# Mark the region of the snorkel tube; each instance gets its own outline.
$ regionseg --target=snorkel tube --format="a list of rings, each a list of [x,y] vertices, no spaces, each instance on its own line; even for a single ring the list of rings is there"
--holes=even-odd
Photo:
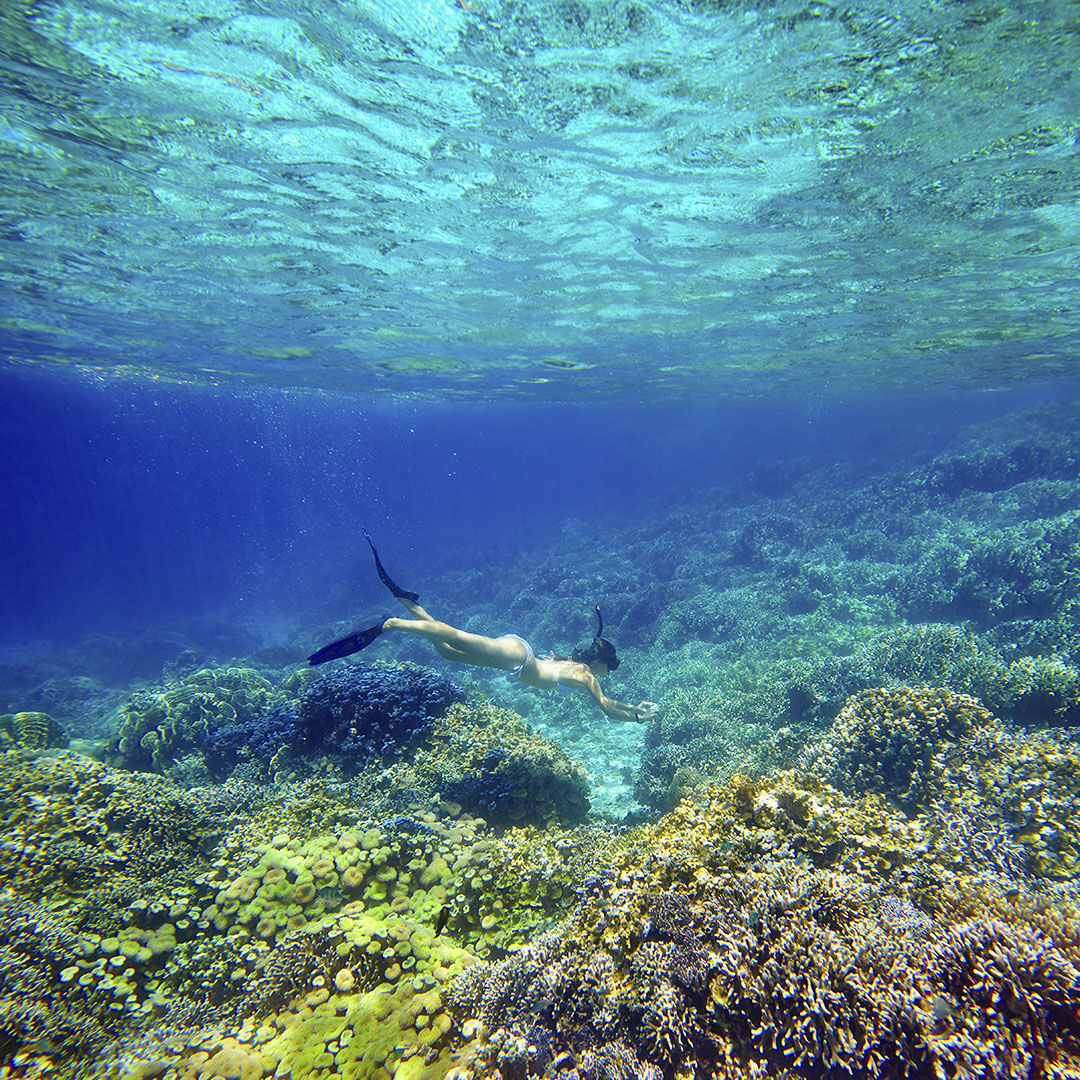
[[[571,655],[571,659],[587,664],[597,660],[602,661],[609,671],[613,671],[618,667],[620,662],[613,644],[602,636],[604,625],[603,619],[598,603],[594,608],[598,622],[597,630],[592,643],[588,648],[574,651]]]

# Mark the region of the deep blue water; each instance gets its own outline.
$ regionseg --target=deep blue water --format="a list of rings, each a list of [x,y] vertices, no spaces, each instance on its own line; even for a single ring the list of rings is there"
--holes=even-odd
[[[2,380],[6,419],[0,431],[4,478],[0,491],[0,565],[3,569],[4,639],[11,647],[94,634],[139,633],[206,617],[235,624],[266,640],[306,620],[345,619],[386,605],[359,530],[367,526],[404,580],[430,583],[440,573],[494,565],[554,544],[568,521],[592,531],[602,549],[606,528],[629,529],[643,516],[744,476],[760,462],[785,461],[808,469],[832,462],[872,462],[884,469],[905,468],[947,445],[967,426],[1036,400],[1060,397],[1068,388],[1044,385],[1025,391],[853,400],[558,404],[474,400],[449,403],[316,393],[220,390],[121,380],[83,380],[20,374]]]

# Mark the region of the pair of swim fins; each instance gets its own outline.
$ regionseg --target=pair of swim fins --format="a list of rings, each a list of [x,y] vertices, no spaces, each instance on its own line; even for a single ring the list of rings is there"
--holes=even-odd
[[[343,638],[324,646],[308,657],[308,664],[314,666],[353,654],[367,647],[383,632],[383,625],[389,616],[384,616],[379,622],[365,629],[357,631]],[[401,589],[386,572],[382,564],[375,546],[366,529],[362,529],[363,534],[372,551],[377,573],[381,581],[395,598],[403,599],[414,603],[418,601],[420,594]]]

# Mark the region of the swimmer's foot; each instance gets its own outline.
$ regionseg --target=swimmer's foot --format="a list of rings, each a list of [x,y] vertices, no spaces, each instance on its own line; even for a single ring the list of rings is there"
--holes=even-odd
[[[354,633],[325,646],[308,657],[308,664],[313,666],[350,655],[364,649],[374,641],[383,631],[384,624],[390,616],[384,616],[379,622],[366,629]]]
[[[378,576],[383,584],[395,598],[415,603],[419,600],[419,594],[400,588],[387,574],[382,564],[375,546],[367,530],[363,527],[362,532],[372,551]]]

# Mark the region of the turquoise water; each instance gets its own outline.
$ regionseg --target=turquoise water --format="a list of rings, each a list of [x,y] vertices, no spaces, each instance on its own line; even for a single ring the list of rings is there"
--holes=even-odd
[[[1072,373],[1077,330],[1079,27],[1075,3],[774,4],[429,0],[413,3],[191,4],[12,3],[4,4],[0,158],[3,217],[1,350],[11,364],[84,366],[95,371],[150,371],[162,377],[343,389],[586,398],[641,395],[887,392],[900,385],[993,386]]]

